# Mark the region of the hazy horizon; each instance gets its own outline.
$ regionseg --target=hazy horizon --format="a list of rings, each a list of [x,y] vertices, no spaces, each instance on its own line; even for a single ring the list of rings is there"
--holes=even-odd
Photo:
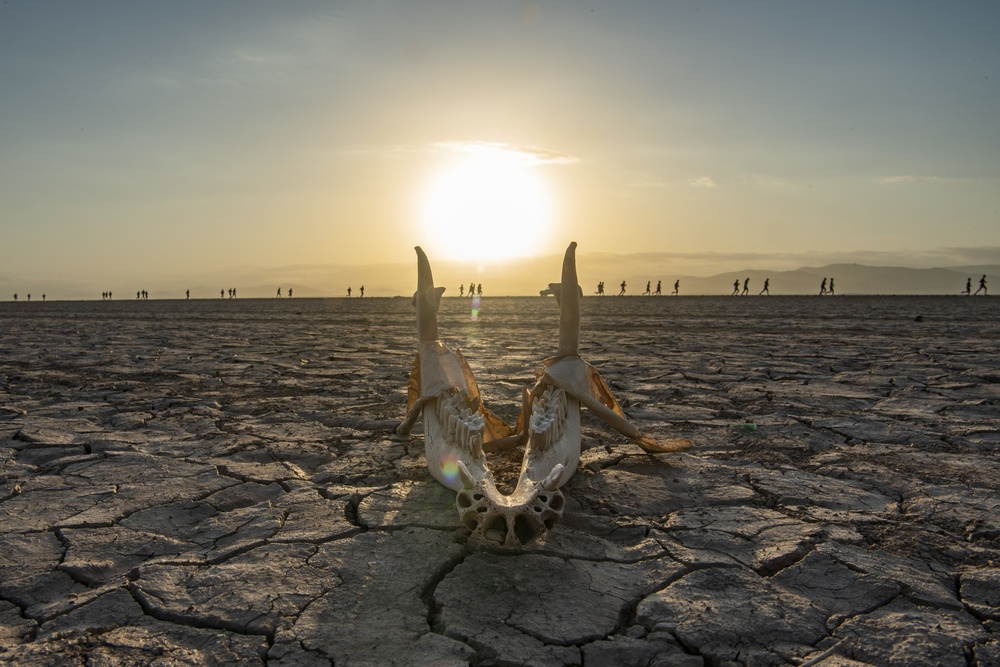
[[[424,246],[451,290],[463,277],[447,263],[464,259],[484,283],[524,291],[555,279],[551,259],[576,240],[589,283],[697,278],[737,271],[785,271],[841,263],[913,267],[1000,265],[1000,39],[1000,3],[704,3],[625,2],[593,7],[565,0],[511,2],[222,2],[207,4],[181,0],[169,3],[43,1],[0,5],[0,146],[0,234],[5,252],[0,268],[0,297],[61,289],[151,291],[297,284],[316,290],[366,285],[370,294],[407,291],[414,244]]]
[[[664,271],[666,265],[654,254],[636,254],[631,256],[578,254],[578,274],[585,294],[595,294],[598,281],[605,281],[605,293],[611,297],[619,293],[622,279],[627,283],[626,296],[643,295],[647,281],[654,292],[659,280],[662,295],[671,295],[675,281],[680,281],[680,295],[726,295],[732,292],[734,279],[739,281],[741,292],[745,279],[750,279],[750,294],[757,295],[767,278],[771,295],[805,295],[817,293],[822,278],[835,278],[838,294],[877,295],[935,295],[958,294],[969,279],[975,291],[980,277],[985,274],[988,284],[1000,276],[1000,264],[931,267],[923,268],[869,265],[845,262],[780,270],[750,266],[706,275],[697,275]],[[116,281],[111,284],[42,280],[30,284],[32,289],[14,288],[14,282],[0,274],[0,289],[8,292],[2,300],[11,300],[16,293],[19,300],[38,299],[89,300],[100,299],[103,292],[110,291],[119,299],[135,299],[137,291],[147,290],[151,299],[184,299],[189,289],[192,298],[228,298],[228,289],[237,288],[237,298],[274,298],[279,287],[284,299],[290,287],[301,298],[345,297],[350,286],[353,298],[360,296],[360,287],[365,286],[365,297],[410,297],[415,286],[415,264],[400,263],[371,266],[315,266],[309,267],[245,268],[224,273],[204,273],[191,275],[189,280]],[[460,296],[460,286],[467,291],[469,283],[482,284],[485,296],[533,296],[559,278],[560,256],[511,260],[499,270],[457,262],[432,262],[436,285],[446,287],[445,297]]]

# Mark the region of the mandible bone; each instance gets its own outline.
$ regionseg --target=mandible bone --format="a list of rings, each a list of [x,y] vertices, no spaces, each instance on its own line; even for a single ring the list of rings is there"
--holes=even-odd
[[[418,246],[418,287],[414,297],[418,323],[419,349],[409,381],[407,415],[396,431],[407,434],[423,415],[426,462],[433,477],[457,493],[456,504],[462,523],[473,533],[505,546],[523,545],[547,533],[561,518],[566,501],[560,489],[573,475],[579,461],[581,445],[580,412],[581,403],[648,452],[680,451],[691,446],[690,440],[657,441],[644,436],[628,421],[598,371],[579,357],[580,311],[582,293],[577,278],[574,241],[564,255],[561,282],[550,284],[547,292],[555,294],[560,310],[559,343],[555,357],[547,359],[535,385],[523,391],[522,408],[517,427],[512,430],[484,406],[473,373],[460,353],[449,348],[438,339],[437,313],[444,288],[435,288],[429,261]],[[500,446],[525,444],[525,451],[516,488],[509,496],[498,491],[483,446]]]

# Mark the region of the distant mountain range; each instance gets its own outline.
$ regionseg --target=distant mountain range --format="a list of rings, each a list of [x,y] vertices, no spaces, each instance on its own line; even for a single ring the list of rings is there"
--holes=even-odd
[[[836,295],[958,295],[970,278],[974,292],[983,274],[996,295],[1000,295],[1000,265],[990,265],[931,268],[884,267],[855,264],[835,264],[784,271],[752,269],[721,273],[706,277],[670,273],[667,263],[637,256],[617,257],[597,255],[580,257],[579,277],[585,293],[594,294],[598,282],[604,281],[606,295],[618,294],[623,278],[627,283],[626,295],[642,295],[648,280],[653,291],[660,280],[663,295],[670,295],[675,281],[680,280],[680,295],[730,295],[737,280],[741,291],[745,279],[749,278],[748,293],[759,294],[766,278],[772,295],[817,295],[823,278],[834,279]],[[169,279],[131,281],[127,284],[87,284],[94,281],[40,280],[31,281],[0,275],[0,300],[11,300],[15,292],[23,302],[31,292],[35,302],[45,293],[48,299],[99,299],[102,291],[111,288],[117,300],[131,300],[139,288],[148,290],[152,299],[183,299],[188,288],[193,298],[219,298],[220,292],[236,286],[240,298],[274,298],[278,286],[286,296],[290,286],[297,297],[343,297],[349,285],[357,298],[361,284],[366,286],[366,297],[411,296],[415,282],[415,265],[399,263],[374,266],[294,266],[264,269],[242,269],[191,276],[185,282]],[[481,270],[472,265],[454,262],[435,262],[434,273],[438,285],[447,287],[446,296],[458,296],[460,283],[466,290],[470,282],[482,283],[485,296],[535,295],[559,276],[559,257],[522,259],[499,268]]]
[[[836,294],[881,295],[938,295],[959,294],[965,289],[966,281],[971,278],[973,292],[978,288],[980,276],[986,274],[989,287],[990,275],[997,280],[995,293],[1000,295],[1000,265],[917,269],[901,267],[879,267],[854,264],[834,264],[821,267],[805,267],[790,271],[749,270],[740,272],[729,272],[707,277],[680,277],[682,294],[731,294],[734,281],[739,281],[741,292],[744,279],[750,278],[749,290],[751,294],[759,293],[766,279],[770,279],[769,292],[775,295],[819,294],[823,278],[834,280]]]

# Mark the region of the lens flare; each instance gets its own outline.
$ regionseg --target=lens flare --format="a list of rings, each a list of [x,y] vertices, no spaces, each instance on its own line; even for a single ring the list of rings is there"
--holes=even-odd
[[[440,469],[443,477],[449,485],[455,483],[459,478],[458,457],[452,454],[443,457],[440,463]]]
[[[477,295],[472,299],[471,320],[477,320],[480,310],[481,302],[481,298]]]

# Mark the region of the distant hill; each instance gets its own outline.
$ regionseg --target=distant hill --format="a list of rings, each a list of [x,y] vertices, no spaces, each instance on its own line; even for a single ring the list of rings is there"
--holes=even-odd
[[[960,294],[969,278],[974,292],[983,273],[996,294],[1000,296],[1000,265],[929,268],[884,267],[855,264],[835,264],[784,271],[749,269],[704,277],[671,272],[670,262],[646,256],[580,255],[579,278],[585,294],[594,294],[599,281],[604,281],[607,295],[617,294],[622,280],[627,280],[627,296],[642,295],[648,280],[653,291],[660,280],[663,295],[671,294],[675,280],[680,280],[680,295],[731,295],[734,281],[739,281],[740,292],[745,279],[749,278],[749,294],[760,293],[765,279],[770,279],[771,295],[817,295],[823,278],[834,278],[836,294],[909,295],[935,295]],[[16,292],[23,301],[29,291],[35,301],[45,292],[49,299],[99,299],[102,291],[110,288],[118,299],[133,299],[137,289],[147,289],[152,299],[183,299],[188,288],[193,298],[219,298],[220,290],[236,287],[240,298],[273,298],[279,285],[285,297],[290,286],[296,297],[343,297],[349,285],[355,297],[363,283],[368,297],[410,296],[415,286],[415,262],[366,266],[294,266],[260,269],[246,268],[193,275],[182,279],[134,280],[111,285],[87,280],[28,280],[0,274],[0,300],[11,300]],[[482,283],[485,296],[534,295],[559,278],[560,257],[542,257],[514,261],[500,267],[482,268],[462,262],[434,262],[436,284],[447,288],[446,296],[456,296],[472,282]]]
[[[770,278],[770,294],[818,294],[823,278],[834,279],[836,294],[927,295],[959,294],[964,288],[967,279],[971,278],[973,291],[978,287],[978,280],[983,273],[1000,277],[1000,266],[914,269],[903,267],[877,267],[854,264],[834,264],[821,267],[804,267],[791,271],[778,271],[772,272],[757,270],[724,273],[706,278],[692,277],[680,277],[683,294],[727,294],[732,292],[733,282],[739,279],[741,292],[744,279],[750,278],[750,293],[755,294],[761,290],[765,279]],[[1000,290],[1000,282],[996,287]]]

